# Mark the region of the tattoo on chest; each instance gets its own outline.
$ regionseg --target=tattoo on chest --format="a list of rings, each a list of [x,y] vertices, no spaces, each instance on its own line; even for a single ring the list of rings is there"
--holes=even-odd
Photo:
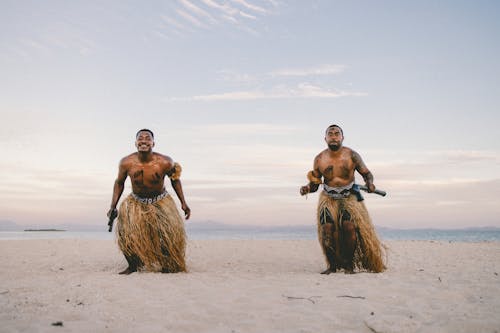
[[[334,167],[331,165],[327,167],[324,172],[324,176],[327,178],[332,178],[333,176]]]
[[[348,165],[347,163],[343,163],[342,167],[341,168],[341,174],[342,178],[349,178],[350,174],[350,169],[349,171]]]
[[[162,179],[161,175],[157,172],[155,172],[153,176],[152,183],[156,184],[160,183]]]
[[[143,170],[139,170],[135,172],[134,172],[133,176],[132,174],[133,182],[134,184],[138,186],[143,186],[144,184],[144,174]]]

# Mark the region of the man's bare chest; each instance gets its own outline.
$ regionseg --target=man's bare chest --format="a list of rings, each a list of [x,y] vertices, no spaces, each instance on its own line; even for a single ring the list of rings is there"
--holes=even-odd
[[[134,164],[129,170],[129,176],[134,184],[159,184],[164,181],[165,173],[161,167],[158,163],[150,163],[148,164]]]
[[[352,160],[350,158],[343,156],[336,158],[329,158],[321,160],[319,164],[319,169],[322,175],[327,179],[337,177],[345,178],[349,178],[352,173],[354,168]]]

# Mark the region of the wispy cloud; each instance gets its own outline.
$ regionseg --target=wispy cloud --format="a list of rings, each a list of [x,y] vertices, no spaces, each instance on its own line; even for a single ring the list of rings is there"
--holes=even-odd
[[[282,69],[270,72],[269,75],[274,76],[272,77],[279,76],[304,76],[331,75],[338,74],[342,72],[346,69],[346,65],[329,64],[320,65],[315,67],[305,68],[298,68]]]
[[[301,83],[295,87],[291,88],[283,86],[275,86],[269,91],[259,90],[239,91],[235,91],[215,94],[199,95],[183,98],[170,98],[169,101],[203,101],[207,102],[212,101],[226,101],[249,100],[272,99],[306,98],[337,98],[351,96],[366,96],[367,93],[347,91],[325,88],[307,83]]]
[[[196,132],[202,132],[204,136],[211,136],[209,137],[217,136],[228,137],[226,136],[237,134],[239,135],[251,133],[251,134],[266,133],[289,133],[297,130],[297,128],[292,126],[279,125],[264,123],[252,123],[248,124],[244,123],[230,123],[228,124],[214,124],[199,126],[194,126],[192,130]]]
[[[277,79],[281,77],[308,77],[327,76],[339,74],[345,71],[349,67],[342,64],[323,64],[315,66],[303,68],[286,68],[274,70],[266,73],[256,74],[240,73],[236,71],[227,69],[217,72],[222,76],[223,80],[234,81],[240,82],[241,81],[256,81],[258,80],[263,81],[273,79]]]
[[[267,12],[267,10],[259,6],[251,4],[244,0],[233,0],[231,1],[242,6],[252,11],[264,14],[268,13]]]
[[[253,1],[236,0],[220,2],[215,0],[177,0],[173,5],[173,11],[161,15],[162,20],[167,21],[172,26],[181,29],[180,25],[185,25],[197,29],[210,29],[214,26],[224,26],[224,24],[229,24],[241,30],[253,35],[258,35],[259,33],[256,26],[252,27],[251,25],[262,17],[276,11],[279,6],[277,2],[269,2],[264,6],[255,4]],[[182,24],[171,24],[174,22]]]
[[[178,15],[193,25],[200,28],[206,28],[208,27],[197,18],[181,9],[177,9],[176,12]]]
[[[214,18],[213,16],[203,9],[189,1],[185,0],[180,0],[181,4],[189,11],[193,14],[199,17],[201,17],[209,21],[209,23],[214,24],[217,22]]]
[[[181,23],[177,20],[173,18],[166,15],[161,15],[161,19],[167,24],[170,26],[167,29],[167,31],[172,31],[175,33],[180,33],[179,30],[181,31],[185,31],[192,32],[194,31],[191,27]]]

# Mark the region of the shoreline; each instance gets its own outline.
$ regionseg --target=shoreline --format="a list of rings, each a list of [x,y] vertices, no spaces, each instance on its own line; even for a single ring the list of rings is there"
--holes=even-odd
[[[187,251],[188,273],[168,274],[140,272],[125,276],[116,274],[127,265],[113,240],[51,239],[46,240],[6,240],[0,243],[3,268],[0,272],[0,323],[4,332],[51,332],[59,328],[51,325],[59,321],[70,332],[98,331],[121,332],[146,331],[197,332],[405,332],[428,331],[455,332],[495,332],[500,326],[497,312],[500,307],[500,242],[384,241],[388,246],[388,269],[382,273],[359,273],[350,275],[339,272],[326,276],[319,274],[326,266],[317,240],[189,240]]]

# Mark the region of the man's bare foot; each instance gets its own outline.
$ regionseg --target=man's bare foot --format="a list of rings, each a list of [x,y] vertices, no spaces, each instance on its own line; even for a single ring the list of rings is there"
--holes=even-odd
[[[324,271],[320,273],[322,274],[324,274],[329,275],[330,273],[334,273],[337,271],[334,269],[329,268]]]
[[[348,266],[344,268],[344,273],[347,274],[355,274],[354,269],[354,267],[350,266]]]
[[[133,268],[129,266],[128,268],[121,272],[119,272],[119,274],[124,275],[128,275],[132,273],[137,271],[137,268]]]

